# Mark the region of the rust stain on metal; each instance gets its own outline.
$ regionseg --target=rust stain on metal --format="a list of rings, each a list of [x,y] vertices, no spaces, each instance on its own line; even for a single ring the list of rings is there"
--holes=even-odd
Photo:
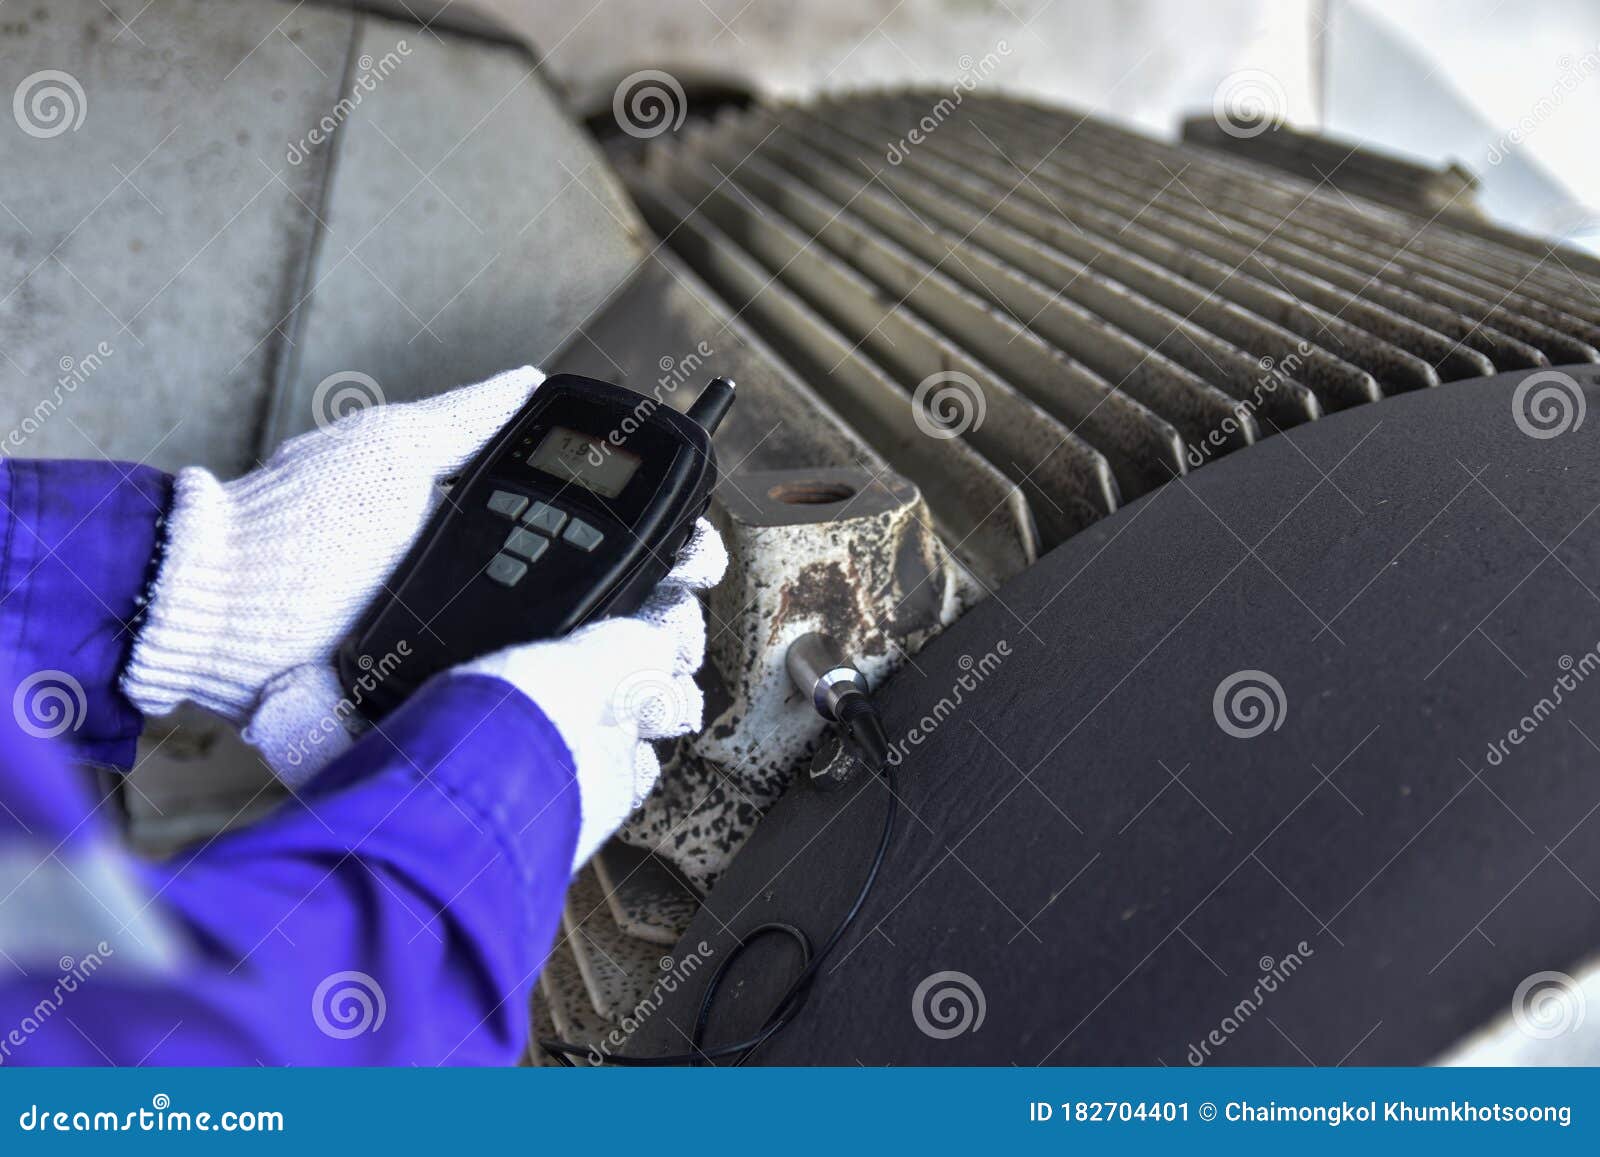
[[[702,683],[707,705],[706,730],[677,745],[665,764],[657,789],[624,831],[623,838],[638,847],[656,849],[701,889],[709,887],[822,739],[824,724],[795,694],[783,666],[787,645],[813,629],[833,634],[871,682],[880,682],[962,611],[973,585],[931,528],[931,516],[918,490],[905,479],[857,469],[748,473],[720,492],[712,513],[731,555],[728,574],[708,600],[710,644]]]
[[[858,606],[852,577],[859,578],[859,570],[852,576],[846,574],[843,566],[835,561],[807,565],[801,570],[793,583],[782,590],[779,600],[779,612],[770,625],[768,632],[768,645],[777,646],[784,632],[785,625],[797,617],[812,617],[828,621],[847,621],[856,616]]]

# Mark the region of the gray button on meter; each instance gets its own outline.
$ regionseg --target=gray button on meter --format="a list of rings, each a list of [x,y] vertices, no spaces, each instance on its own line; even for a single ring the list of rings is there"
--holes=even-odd
[[[515,586],[528,572],[528,563],[501,552],[491,560],[485,572],[491,580],[501,585],[509,587]]]
[[[504,552],[520,557],[530,562],[536,561],[549,547],[550,540],[530,530],[519,528],[509,534],[502,548]]]
[[[577,519],[573,519],[562,537],[570,544],[586,552],[592,552],[604,539],[603,533],[589,524]]]
[[[535,502],[529,510],[521,518],[523,524],[545,534],[553,536],[560,532],[568,517],[566,513],[558,508],[543,502]]]
[[[489,510],[505,517],[515,519],[524,509],[528,504],[528,499],[521,495],[501,490],[496,490],[491,495],[487,504]]]

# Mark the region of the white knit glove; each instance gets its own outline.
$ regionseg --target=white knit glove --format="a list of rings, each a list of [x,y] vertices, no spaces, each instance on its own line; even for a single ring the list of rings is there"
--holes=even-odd
[[[693,677],[705,658],[706,630],[698,593],[718,583],[727,565],[727,554],[716,532],[703,518],[670,573],[635,616],[603,620],[586,626],[561,639],[512,647],[463,665],[457,671],[494,676],[515,686],[538,706],[559,732],[573,759],[581,808],[581,827],[573,865],[575,872],[644,800],[659,776],[659,762],[649,741],[676,737],[700,728],[704,699]]]
[[[704,701],[693,676],[702,664],[707,638],[698,592],[717,584],[728,564],[725,549],[709,523],[701,519],[668,576],[634,616],[601,620],[558,640],[509,647],[456,668],[455,672],[488,675],[508,683],[535,702],[559,732],[574,763],[582,820],[574,871],[614,832],[654,786],[660,768],[650,741],[686,734],[700,727]],[[356,718],[338,707],[348,703],[334,671],[326,662],[300,665],[270,682],[244,734],[283,782],[297,789],[353,744]]]
[[[342,698],[330,664],[335,650],[407,552],[441,498],[438,482],[461,470],[520,408],[545,376],[540,370],[524,366],[478,384],[419,401],[360,410],[284,443],[262,468],[227,484],[201,468],[186,468],[176,476],[163,560],[121,684],[130,701],[146,715],[167,713],[183,701],[198,703],[238,723],[252,716],[270,682],[282,693],[265,723],[304,733],[304,723]]]

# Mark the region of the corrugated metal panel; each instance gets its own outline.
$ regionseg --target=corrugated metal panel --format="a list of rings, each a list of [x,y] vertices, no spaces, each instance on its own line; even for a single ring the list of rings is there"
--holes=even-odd
[[[626,184],[667,246],[888,462],[922,486],[942,530],[970,562],[1030,523],[1044,548],[1194,466],[1332,410],[1507,369],[1600,361],[1600,281],[1579,258],[1504,233],[1422,215],[1209,148],[1161,143],[1089,117],[1005,98],[902,92],[847,95],[808,106],[755,106],[671,136],[619,161]],[[981,568],[1003,578],[1022,561],[1013,553]],[[997,519],[1011,523],[1005,535],[985,533]]]

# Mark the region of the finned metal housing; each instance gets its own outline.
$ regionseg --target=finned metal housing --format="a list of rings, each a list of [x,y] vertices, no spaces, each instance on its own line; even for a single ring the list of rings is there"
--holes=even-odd
[[[894,468],[919,485],[945,538],[973,572],[993,584],[1031,562],[1030,541],[1046,550],[1127,502],[1221,455],[1334,410],[1497,371],[1600,361],[1600,267],[1593,259],[1477,222],[1458,199],[1447,214],[1419,195],[1412,210],[1351,195],[1325,178],[1310,180],[1271,164],[1286,148],[1253,150],[1265,163],[1205,146],[1162,143],[1094,118],[1021,100],[940,91],[845,95],[808,105],[754,106],[660,140],[618,166],[641,211],[675,255],[709,284],[742,322]],[[1347,149],[1356,173],[1367,154]]]

